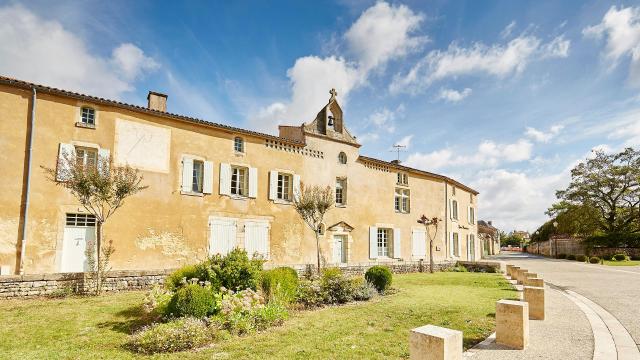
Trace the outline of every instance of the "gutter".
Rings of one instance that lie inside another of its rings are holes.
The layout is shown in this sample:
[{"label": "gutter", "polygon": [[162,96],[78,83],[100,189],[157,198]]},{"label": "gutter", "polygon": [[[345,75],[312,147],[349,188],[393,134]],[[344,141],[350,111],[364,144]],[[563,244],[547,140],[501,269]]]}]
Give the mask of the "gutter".
[{"label": "gutter", "polygon": [[35,128],[36,105],[37,97],[37,92],[35,87],[32,87],[32,99],[31,108],[30,125],[28,143],[27,161],[26,168],[27,166],[25,197],[25,201],[23,213],[22,215],[23,219],[21,247],[19,269],[19,274],[24,275],[24,266],[26,251],[27,236],[28,214],[30,198],[31,165],[32,157],[33,139]]}]

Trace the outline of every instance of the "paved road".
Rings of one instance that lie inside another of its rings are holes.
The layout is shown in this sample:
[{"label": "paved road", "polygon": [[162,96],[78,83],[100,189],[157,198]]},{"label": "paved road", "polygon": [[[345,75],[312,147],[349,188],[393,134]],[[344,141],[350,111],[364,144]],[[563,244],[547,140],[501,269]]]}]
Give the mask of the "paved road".
[{"label": "paved road", "polygon": [[602,307],[618,319],[631,335],[636,344],[640,349],[640,267],[614,267],[581,263],[573,261],[552,259],[519,253],[505,253],[492,258],[523,267],[542,276],[546,283],[559,287],[565,290],[571,290],[589,299]]}]

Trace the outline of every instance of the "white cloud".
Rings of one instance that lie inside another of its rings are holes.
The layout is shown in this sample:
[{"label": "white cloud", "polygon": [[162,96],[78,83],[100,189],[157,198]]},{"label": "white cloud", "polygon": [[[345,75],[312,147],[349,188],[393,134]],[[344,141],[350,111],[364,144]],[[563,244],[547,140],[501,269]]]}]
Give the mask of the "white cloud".
[{"label": "white cloud", "polygon": [[609,137],[615,139],[624,139],[623,146],[636,148],[640,147],[640,118],[636,118],[636,120],[614,130],[610,133]]},{"label": "white cloud", "polygon": [[516,21],[514,20],[503,29],[500,34],[501,38],[505,39],[509,37],[512,33],[516,25]]},{"label": "white cloud", "polygon": [[567,57],[570,42],[561,36],[544,45],[538,37],[530,35],[522,35],[503,45],[497,45],[488,46],[482,43],[476,43],[467,48],[461,47],[454,43],[449,46],[447,50],[432,50],[422,59],[405,75],[397,74],[389,88],[393,92],[408,92],[412,93],[419,92],[436,81],[452,77],[454,78],[465,75],[484,74],[501,78],[511,75],[521,73],[531,61],[553,57]]},{"label": "white cloud", "polygon": [[427,171],[430,171],[447,167],[451,165],[451,161],[453,157],[453,152],[449,149],[443,149],[435,151],[428,153],[423,153],[417,152],[409,155],[405,163],[408,166],[413,167]]},{"label": "white cloud", "polygon": [[82,39],[63,27],[61,23],[40,18],[21,5],[0,7],[0,65],[3,75],[94,95],[119,99],[122,93],[134,90],[133,81],[144,73],[159,68],[157,62],[145,55],[142,50],[131,44],[122,44],[114,50],[111,58],[102,57],[89,50]]},{"label": "white cloud", "polygon": [[375,132],[368,132],[357,136],[357,141],[361,144],[362,144],[379,140],[379,134]]},{"label": "white cloud", "polygon": [[396,145],[403,146],[404,148],[408,148],[411,146],[411,142],[413,137],[413,135],[409,135],[402,138],[397,142],[396,141]]},{"label": "white cloud", "polygon": [[444,100],[449,102],[453,102],[453,103],[461,101],[472,93],[472,89],[466,87],[463,91],[458,91],[451,89],[441,89],[438,95],[438,99]]},{"label": "white cloud", "polygon": [[393,6],[385,2],[379,2],[373,6],[365,10],[345,34],[344,37],[350,50],[359,60],[363,71],[382,66],[392,58],[397,58],[419,49],[429,39],[424,36],[412,36],[411,34],[417,30],[424,18],[423,14],[415,13],[408,7],[404,5]]},{"label": "white cloud", "polygon": [[546,143],[552,139],[557,136],[564,127],[563,125],[553,125],[548,132],[544,132],[536,129],[532,127],[527,127],[525,133],[526,136],[537,142],[541,142]]},{"label": "white cloud", "polygon": [[635,85],[640,85],[640,8],[636,7],[620,8],[620,9],[613,5],[607,12],[599,24],[583,29],[583,36],[599,39],[606,38],[606,46],[605,57],[610,63],[611,69],[616,67],[622,57],[631,56],[630,71],[630,81]]},{"label": "white cloud", "polygon": [[352,60],[348,60],[343,57],[334,55],[326,57],[310,56],[298,58],[292,68],[287,71],[291,86],[291,99],[282,100],[258,110],[255,114],[249,115],[252,127],[265,131],[274,131],[277,124],[298,124],[312,120],[316,113],[328,100],[328,91],[332,88],[337,89],[341,105],[347,104],[349,92],[366,83],[371,71],[383,68],[386,63],[395,58],[399,58],[419,48],[427,38],[412,35],[418,28],[423,16],[412,11],[404,5],[394,6],[384,2],[378,3],[364,11],[343,36],[350,53],[356,57]]}]

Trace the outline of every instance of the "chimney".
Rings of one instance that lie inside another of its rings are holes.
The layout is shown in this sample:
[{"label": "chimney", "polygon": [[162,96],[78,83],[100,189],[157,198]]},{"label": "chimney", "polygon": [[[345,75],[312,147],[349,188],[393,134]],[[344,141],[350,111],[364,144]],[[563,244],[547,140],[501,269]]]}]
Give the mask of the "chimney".
[{"label": "chimney", "polygon": [[151,91],[150,90],[147,98],[148,102],[148,109],[162,112],[166,112],[166,104],[168,95],[160,93]]},{"label": "chimney", "polygon": [[392,160],[390,163],[397,165],[398,165],[402,162],[399,160]]}]

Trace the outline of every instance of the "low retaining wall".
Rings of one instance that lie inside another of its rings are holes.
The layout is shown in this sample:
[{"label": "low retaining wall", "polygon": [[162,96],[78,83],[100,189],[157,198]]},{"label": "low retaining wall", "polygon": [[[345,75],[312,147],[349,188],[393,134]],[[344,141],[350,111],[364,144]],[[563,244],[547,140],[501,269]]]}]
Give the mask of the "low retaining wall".
[{"label": "low retaining wall", "polygon": [[479,261],[475,262],[467,261],[458,261],[458,264],[466,268],[468,271],[472,272],[501,273],[501,263],[493,261]]},{"label": "low retaining wall", "polygon": [[[50,296],[58,294],[71,293],[84,293],[88,291],[92,281],[83,273],[59,273],[55,274],[26,275],[18,276],[0,276],[0,299],[7,298],[45,296]],[[166,276],[174,270],[151,270],[149,271],[114,271],[107,273],[103,286],[103,291],[140,290],[147,289],[157,284],[163,284]]]},{"label": "low retaining wall", "polygon": [[[401,261],[399,262],[375,262],[351,264],[341,265],[337,266],[333,265],[325,265],[328,267],[337,267],[341,269],[344,274],[351,275],[362,275],[370,268],[377,265],[386,266],[395,274],[422,272],[429,272],[429,261]],[[300,276],[302,276],[310,272],[315,274],[317,271],[317,265],[313,264],[297,264],[295,265],[265,265],[264,269],[277,268],[275,267],[285,266],[290,267],[296,270]],[[441,271],[455,267],[456,261],[440,261],[434,263],[434,271]]]},{"label": "low retaining wall", "polygon": [[631,257],[640,257],[640,248],[630,248],[608,247],[598,247],[590,249],[589,254],[591,256],[596,256],[601,257],[604,255],[611,255],[623,253]]}]

